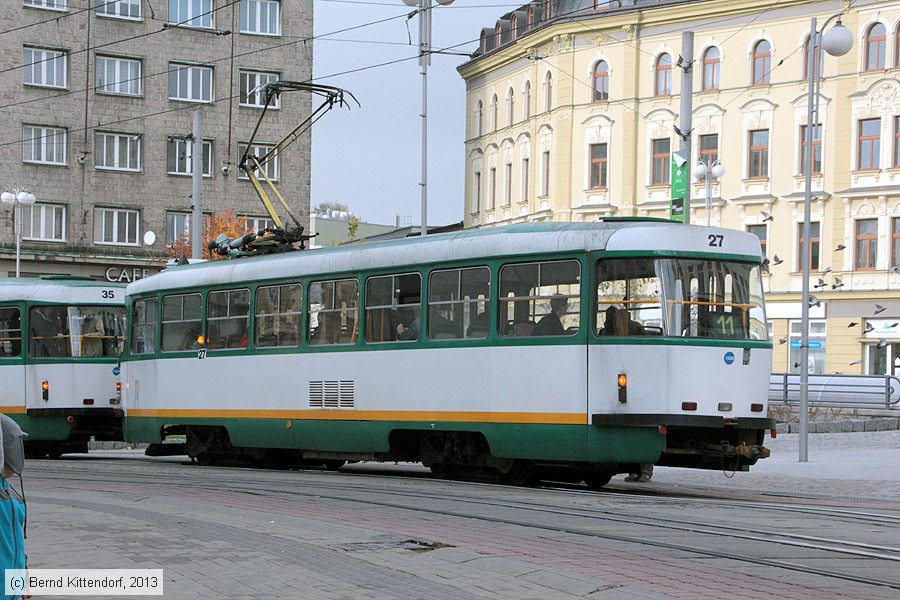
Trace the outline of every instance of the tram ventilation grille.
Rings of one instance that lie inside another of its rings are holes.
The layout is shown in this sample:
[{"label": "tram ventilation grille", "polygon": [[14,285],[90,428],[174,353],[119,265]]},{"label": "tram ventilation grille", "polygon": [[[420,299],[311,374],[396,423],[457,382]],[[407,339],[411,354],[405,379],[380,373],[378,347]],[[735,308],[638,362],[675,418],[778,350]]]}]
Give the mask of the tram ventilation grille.
[{"label": "tram ventilation grille", "polygon": [[354,408],[354,381],[350,380],[314,381],[309,381],[309,406],[312,408]]}]

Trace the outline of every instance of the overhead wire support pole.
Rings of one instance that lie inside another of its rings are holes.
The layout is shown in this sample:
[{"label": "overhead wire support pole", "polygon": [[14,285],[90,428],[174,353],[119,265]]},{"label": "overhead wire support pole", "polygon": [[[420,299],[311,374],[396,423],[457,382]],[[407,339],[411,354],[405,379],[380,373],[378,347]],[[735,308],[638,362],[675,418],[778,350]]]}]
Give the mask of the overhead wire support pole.
[{"label": "overhead wire support pole", "polygon": [[[694,35],[693,31],[684,31],[682,35],[682,49],[679,61],[682,71],[680,93],[680,144],[679,151],[688,166],[693,164],[691,160],[692,114],[693,86],[693,55]],[[684,207],[683,211],[685,224],[690,224],[691,218],[691,189],[690,172],[685,187]]]},{"label": "overhead wire support pole", "polygon": [[202,213],[202,191],[203,155],[203,120],[200,108],[193,110],[193,122],[191,147],[192,175],[192,215],[191,219],[192,241],[192,258],[196,260],[202,259],[202,226],[203,222]]}]

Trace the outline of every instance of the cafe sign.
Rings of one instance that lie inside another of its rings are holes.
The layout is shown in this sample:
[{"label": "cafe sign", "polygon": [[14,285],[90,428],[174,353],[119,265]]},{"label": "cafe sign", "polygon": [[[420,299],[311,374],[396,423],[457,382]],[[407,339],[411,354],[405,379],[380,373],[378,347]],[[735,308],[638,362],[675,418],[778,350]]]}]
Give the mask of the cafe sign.
[{"label": "cafe sign", "polygon": [[123,283],[130,283],[147,277],[155,273],[151,269],[136,267],[121,267],[111,266],[105,270],[105,277],[108,282]]}]

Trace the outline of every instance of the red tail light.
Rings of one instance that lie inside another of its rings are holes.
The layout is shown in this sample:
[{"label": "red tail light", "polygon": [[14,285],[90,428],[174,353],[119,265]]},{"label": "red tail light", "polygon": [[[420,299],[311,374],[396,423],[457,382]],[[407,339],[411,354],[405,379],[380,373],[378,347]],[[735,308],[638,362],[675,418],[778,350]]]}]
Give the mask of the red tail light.
[{"label": "red tail light", "polygon": [[754,412],[762,412],[764,408],[763,404],[759,403],[755,403],[751,404],[751,411]]},{"label": "red tail light", "polygon": [[687,411],[696,411],[698,406],[696,402],[683,402],[682,405],[682,410]]}]

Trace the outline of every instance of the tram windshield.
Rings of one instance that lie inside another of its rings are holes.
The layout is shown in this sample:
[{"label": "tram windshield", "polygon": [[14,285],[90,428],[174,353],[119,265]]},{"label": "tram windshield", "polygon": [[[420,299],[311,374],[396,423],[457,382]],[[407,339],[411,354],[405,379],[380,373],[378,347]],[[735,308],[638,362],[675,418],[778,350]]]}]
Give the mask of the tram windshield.
[{"label": "tram windshield", "polygon": [[763,290],[759,265],[730,261],[671,258],[634,258],[601,260],[597,268],[597,306],[595,328],[598,335],[621,336],[642,335],[695,338],[767,340],[768,336],[763,301]]},{"label": "tram windshield", "polygon": [[29,326],[28,353],[29,357],[77,358],[115,357],[121,353],[125,327],[125,307],[115,306],[80,306],[48,305],[32,307],[29,313]]}]

